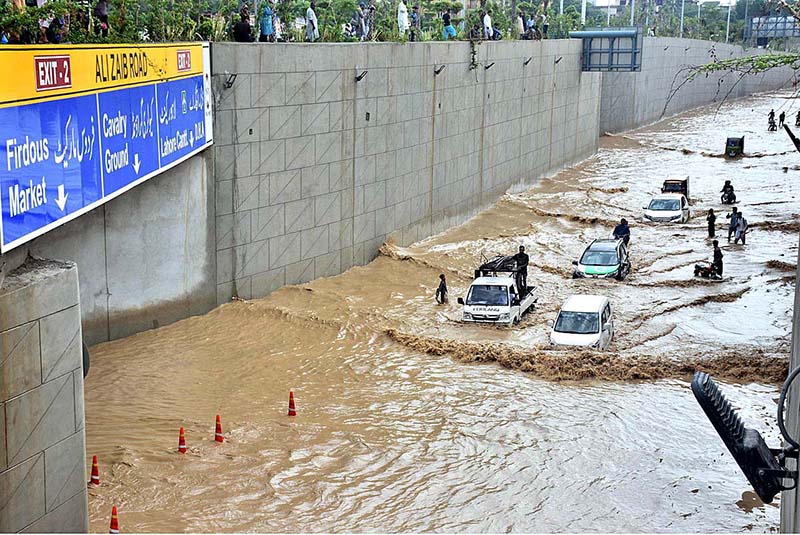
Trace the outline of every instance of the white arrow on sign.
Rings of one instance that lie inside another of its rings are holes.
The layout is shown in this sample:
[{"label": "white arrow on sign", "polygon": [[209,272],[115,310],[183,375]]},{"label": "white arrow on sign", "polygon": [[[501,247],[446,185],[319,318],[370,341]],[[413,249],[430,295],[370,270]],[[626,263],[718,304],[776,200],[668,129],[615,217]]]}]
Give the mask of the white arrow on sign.
[{"label": "white arrow on sign", "polygon": [[134,161],[133,166],[134,170],[138,175],[140,167],[141,164],[138,153],[136,153],[134,157]]},{"label": "white arrow on sign", "polygon": [[68,194],[65,194],[64,186],[63,184],[58,186],[58,196],[56,199],[56,203],[61,211],[64,212]]},{"label": "white arrow on sign", "polygon": [[194,136],[193,131],[190,131],[189,136],[190,144],[193,148],[194,140]]}]

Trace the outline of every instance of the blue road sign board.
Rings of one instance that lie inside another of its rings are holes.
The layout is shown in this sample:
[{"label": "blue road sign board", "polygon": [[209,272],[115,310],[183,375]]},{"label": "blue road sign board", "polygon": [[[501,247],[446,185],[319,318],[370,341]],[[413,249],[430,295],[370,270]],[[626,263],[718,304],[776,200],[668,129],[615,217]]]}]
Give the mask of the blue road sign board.
[{"label": "blue road sign board", "polygon": [[0,137],[0,204],[0,252],[4,252],[86,212],[200,151],[210,144],[210,93],[207,74],[82,96],[77,96],[0,109],[0,127],[4,135]]}]

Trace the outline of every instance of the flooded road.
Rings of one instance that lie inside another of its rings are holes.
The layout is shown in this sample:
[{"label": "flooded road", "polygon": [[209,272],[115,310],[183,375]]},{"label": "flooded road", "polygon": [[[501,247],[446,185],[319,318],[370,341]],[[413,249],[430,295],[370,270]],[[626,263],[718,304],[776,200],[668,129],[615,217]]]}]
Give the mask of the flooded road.
[{"label": "flooded road", "polygon": [[[90,490],[91,530],[106,532],[111,505],[118,505],[122,532],[344,531],[607,532],[772,531],[779,523],[778,503],[761,505],[695,401],[687,383],[696,367],[711,370],[750,427],[758,428],[772,446],[779,442],[774,417],[779,384],[786,374],[800,206],[798,171],[782,169],[800,163],[786,134],[765,132],[768,109],[797,111],[793,99],[757,97],[699,111],[622,136],[605,137],[598,155],[526,190],[510,194],[463,225],[404,249],[387,243],[376,261],[338,276],[280,290],[261,300],[228,303],[208,314],[93,348],[92,370],[86,382],[87,454],[100,456],[102,487]],[[511,254],[524,244],[532,259],[528,280],[540,289],[538,306],[511,329],[461,324],[456,297],[463,296],[482,255]],[[576,292],[608,295],[615,309],[615,339],[608,353],[554,350],[547,343],[547,325],[566,298]],[[593,238],[609,237],[614,224],[624,215],[631,223],[632,274],[625,280],[571,280],[572,263]],[[642,222],[641,211],[667,175],[690,175],[693,218],[686,224],[659,226]],[[719,192],[725,177],[732,180],[751,230],[746,246],[727,244]],[[724,282],[693,279],[694,263],[712,258],[704,212],[714,207],[725,260]],[[746,135],[745,158],[730,162],[718,157],[728,135]],[[433,298],[439,272],[447,274],[451,303],[437,307]],[[226,443],[213,443],[214,414],[221,414]],[[186,427],[189,454],[176,454],[178,427]],[[289,389],[297,397],[298,417],[285,417]]]}]

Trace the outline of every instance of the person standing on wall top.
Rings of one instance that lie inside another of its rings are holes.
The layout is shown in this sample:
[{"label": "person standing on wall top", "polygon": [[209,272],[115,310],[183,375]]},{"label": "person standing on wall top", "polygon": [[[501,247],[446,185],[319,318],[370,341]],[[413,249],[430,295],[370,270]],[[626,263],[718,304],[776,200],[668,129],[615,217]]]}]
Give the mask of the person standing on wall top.
[{"label": "person standing on wall top", "polygon": [[774,109],[771,109],[768,115],[768,122],[774,122],[775,118],[775,114]]},{"label": "person standing on wall top", "polygon": [[316,41],[320,36],[318,28],[318,23],[317,18],[315,12],[315,3],[316,2],[312,1],[309,6],[306,13],[306,40],[310,42]]},{"label": "person standing on wall top", "polygon": [[397,11],[398,30],[401,36],[405,34],[409,27],[409,23],[408,10],[404,0],[399,0]]},{"label": "person standing on wall top", "polygon": [[254,38],[252,35],[252,30],[247,12],[243,9],[240,15],[240,20],[234,25],[233,32],[234,40],[237,42],[253,42]]},{"label": "person standing on wall top", "polygon": [[488,10],[483,17],[483,21],[484,38],[490,41],[493,37],[494,30],[492,25],[491,10]]},{"label": "person standing on wall top", "polygon": [[542,22],[542,38],[545,39],[547,38],[547,34],[549,26],[547,15],[545,10],[542,14],[541,16]]},{"label": "person standing on wall top", "polygon": [[271,0],[264,3],[260,19],[260,29],[259,42],[274,42],[275,38],[275,33],[273,21],[274,13],[272,7],[272,2]]},{"label": "person standing on wall top", "polygon": [[412,10],[411,18],[410,41],[415,42],[421,30],[421,20],[419,12],[419,6],[415,5]]},{"label": "person standing on wall top", "polygon": [[455,28],[452,26],[451,19],[450,9],[446,8],[442,15],[443,27],[443,39],[446,41],[451,38],[455,39],[457,35]]},{"label": "person standing on wall top", "polygon": [[95,32],[103,37],[107,37],[109,32],[108,19],[108,0],[98,0],[93,10],[93,16],[100,22],[95,28]]},{"label": "person standing on wall top", "polygon": [[517,32],[516,39],[523,39],[525,32],[525,28],[523,15],[521,10],[519,10],[516,15],[515,22],[516,34]]},{"label": "person standing on wall top", "polygon": [[782,111],[779,116],[779,127],[783,127],[785,120],[785,112]]},{"label": "person standing on wall top", "polygon": [[795,125],[796,127],[800,127],[800,111],[798,111],[796,117],[795,121]]}]

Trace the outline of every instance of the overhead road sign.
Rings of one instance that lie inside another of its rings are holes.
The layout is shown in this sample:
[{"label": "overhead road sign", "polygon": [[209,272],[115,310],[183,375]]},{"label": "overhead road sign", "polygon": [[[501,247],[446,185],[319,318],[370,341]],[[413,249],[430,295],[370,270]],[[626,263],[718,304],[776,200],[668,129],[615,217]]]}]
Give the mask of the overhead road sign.
[{"label": "overhead road sign", "polygon": [[170,45],[66,47],[34,46],[3,48],[0,52],[0,76],[21,82],[0,86],[0,174],[0,252],[5,252],[89,211],[201,151],[213,142],[210,76],[210,55],[207,43]]}]

